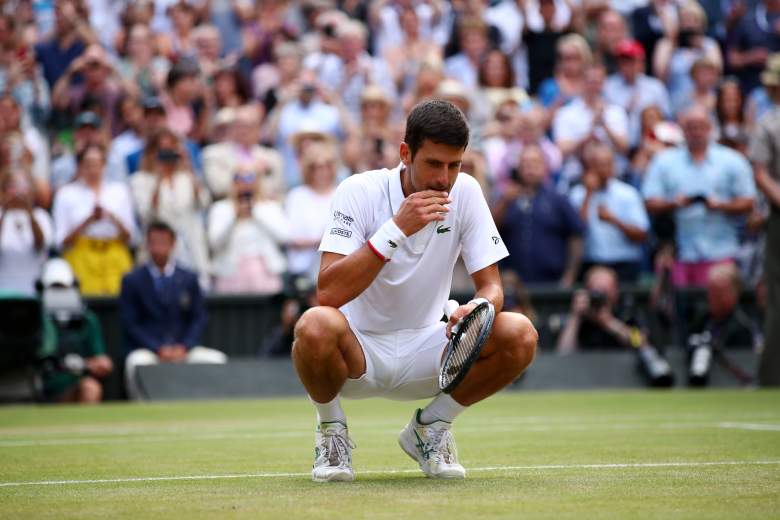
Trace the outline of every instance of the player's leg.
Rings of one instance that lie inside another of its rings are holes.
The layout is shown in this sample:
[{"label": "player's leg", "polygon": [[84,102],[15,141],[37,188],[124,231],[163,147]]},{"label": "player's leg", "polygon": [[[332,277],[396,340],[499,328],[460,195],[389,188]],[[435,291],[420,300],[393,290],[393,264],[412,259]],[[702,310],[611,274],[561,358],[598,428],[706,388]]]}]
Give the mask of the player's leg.
[{"label": "player's leg", "polygon": [[530,365],[535,355],[538,337],[536,330],[528,318],[519,313],[501,312],[496,317],[491,334],[480,355],[463,380],[451,394],[456,402],[464,406],[468,406],[484,399],[499,391],[516,379]]},{"label": "player's leg", "polygon": [[[412,419],[399,436],[399,443],[404,451],[417,461],[426,476],[437,478],[463,478],[466,470],[459,464],[454,439],[450,430],[452,422],[468,406],[493,394],[514,380],[532,361],[536,348],[537,334],[529,320],[520,314],[510,313],[500,313],[496,318],[490,338],[484,347],[479,358],[471,368],[466,377],[452,394],[439,393],[424,409],[417,410]],[[437,374],[442,350],[447,341],[442,335],[436,357],[428,370]]]},{"label": "player's leg", "polygon": [[356,380],[366,371],[366,363],[362,348],[342,313],[332,307],[313,307],[302,315],[295,327],[295,338],[292,350],[292,358],[299,377],[317,410],[318,428],[316,437],[315,460],[312,477],[316,481],[350,481],[355,478],[351,465],[351,450],[353,445],[348,435],[345,415],[340,405],[338,394],[348,377]]}]

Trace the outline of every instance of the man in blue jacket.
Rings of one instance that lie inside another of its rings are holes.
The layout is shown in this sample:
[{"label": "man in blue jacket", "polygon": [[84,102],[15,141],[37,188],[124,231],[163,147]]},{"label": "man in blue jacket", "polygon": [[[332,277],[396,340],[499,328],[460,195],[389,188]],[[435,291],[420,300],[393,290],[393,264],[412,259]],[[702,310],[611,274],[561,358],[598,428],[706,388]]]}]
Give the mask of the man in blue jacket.
[{"label": "man in blue jacket", "polygon": [[125,363],[126,388],[131,399],[143,398],[136,380],[136,368],[140,365],[156,364],[160,362],[215,363],[226,363],[226,355],[219,351],[198,345],[207,321],[204,298],[195,273],[177,266],[172,256],[176,239],[174,230],[165,222],[152,222],[147,229],[147,245],[150,261],[132,271],[123,278],[120,299],[120,314],[126,346],[130,350]]}]

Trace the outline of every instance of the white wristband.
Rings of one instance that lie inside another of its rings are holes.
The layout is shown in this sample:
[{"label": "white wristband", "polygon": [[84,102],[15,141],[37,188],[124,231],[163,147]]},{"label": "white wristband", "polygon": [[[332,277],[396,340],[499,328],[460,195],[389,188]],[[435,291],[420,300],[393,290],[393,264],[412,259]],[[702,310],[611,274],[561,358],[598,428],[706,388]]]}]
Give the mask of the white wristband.
[{"label": "white wristband", "polygon": [[393,255],[401,246],[407,237],[401,229],[397,225],[391,217],[388,221],[383,224],[369,240],[368,245],[376,255],[385,261],[389,261]]},{"label": "white wristband", "polygon": [[474,304],[478,306],[482,303],[491,303],[485,298],[483,298],[479,297],[481,298],[476,298],[469,301],[467,304]]}]

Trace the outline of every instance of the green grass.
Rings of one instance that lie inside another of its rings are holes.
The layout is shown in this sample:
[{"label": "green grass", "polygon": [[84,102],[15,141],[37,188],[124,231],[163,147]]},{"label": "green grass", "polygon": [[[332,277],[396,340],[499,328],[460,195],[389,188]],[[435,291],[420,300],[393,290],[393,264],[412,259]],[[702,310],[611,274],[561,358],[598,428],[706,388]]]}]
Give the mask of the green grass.
[{"label": "green grass", "polygon": [[[780,519],[780,392],[756,391],[666,392],[504,393],[470,408],[454,425],[461,461],[469,472],[466,481],[445,482],[426,479],[396,444],[396,435],[410,418],[415,404],[376,400],[344,402],[357,448],[354,453],[356,483],[314,484],[308,476],[313,454],[313,410],[305,399],[152,404],[144,405],[116,404],[97,407],[0,407],[0,518],[308,518],[440,518],[444,519],[529,518],[735,518]],[[186,480],[152,480],[148,477],[221,476]],[[133,479],[137,481],[79,483],[71,481]],[[3,485],[42,481],[69,481],[37,485]],[[727,465],[703,465],[708,462],[734,462]]]}]

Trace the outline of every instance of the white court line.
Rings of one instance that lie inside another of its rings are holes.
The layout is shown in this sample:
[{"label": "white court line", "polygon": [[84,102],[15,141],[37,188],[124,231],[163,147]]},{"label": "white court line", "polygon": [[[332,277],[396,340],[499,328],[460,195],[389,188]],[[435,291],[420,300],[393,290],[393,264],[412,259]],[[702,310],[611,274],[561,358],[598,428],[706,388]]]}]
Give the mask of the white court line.
[{"label": "white court line", "polygon": [[[305,438],[311,436],[311,432],[304,430],[283,432],[251,432],[241,433],[219,432],[184,435],[142,435],[136,436],[127,434],[121,436],[26,439],[0,439],[0,449],[9,448],[92,445],[124,445],[130,443],[156,443],[189,441],[236,440],[254,440],[266,438]],[[780,431],[780,425],[752,423],[728,422],[713,423],[709,422],[702,422],[678,423],[656,423],[651,425],[636,423],[611,423],[577,425],[567,424],[539,425],[517,425],[494,423],[490,428],[491,433],[506,432],[523,432],[528,433],[551,432],[578,432],[620,430],[676,430],[710,428],[740,429],[754,431]],[[397,429],[363,428],[358,432],[386,434],[396,434]],[[483,427],[462,426],[456,430],[465,433],[483,432]]]},{"label": "white court line", "polygon": [[780,424],[770,424],[748,423],[726,422],[722,422],[717,425],[719,428],[734,429],[739,429],[755,431],[780,431]]},{"label": "white court line", "polygon": [[[500,466],[467,468],[468,472],[507,471],[534,471],[568,469],[620,469],[682,467],[738,466],[753,465],[780,465],[780,460],[768,461],[726,461],[692,462],[629,463],[583,464],[537,465],[513,466]],[[267,473],[181,476],[146,477],[138,477],[103,479],[69,480],[36,481],[18,482],[0,482],[0,487],[43,486],[118,483],[169,481],[219,480],[238,479],[269,478],[310,477],[311,472],[304,472],[296,473]],[[404,474],[419,473],[419,469],[409,469],[401,470],[386,469],[358,471],[358,475]]]}]

